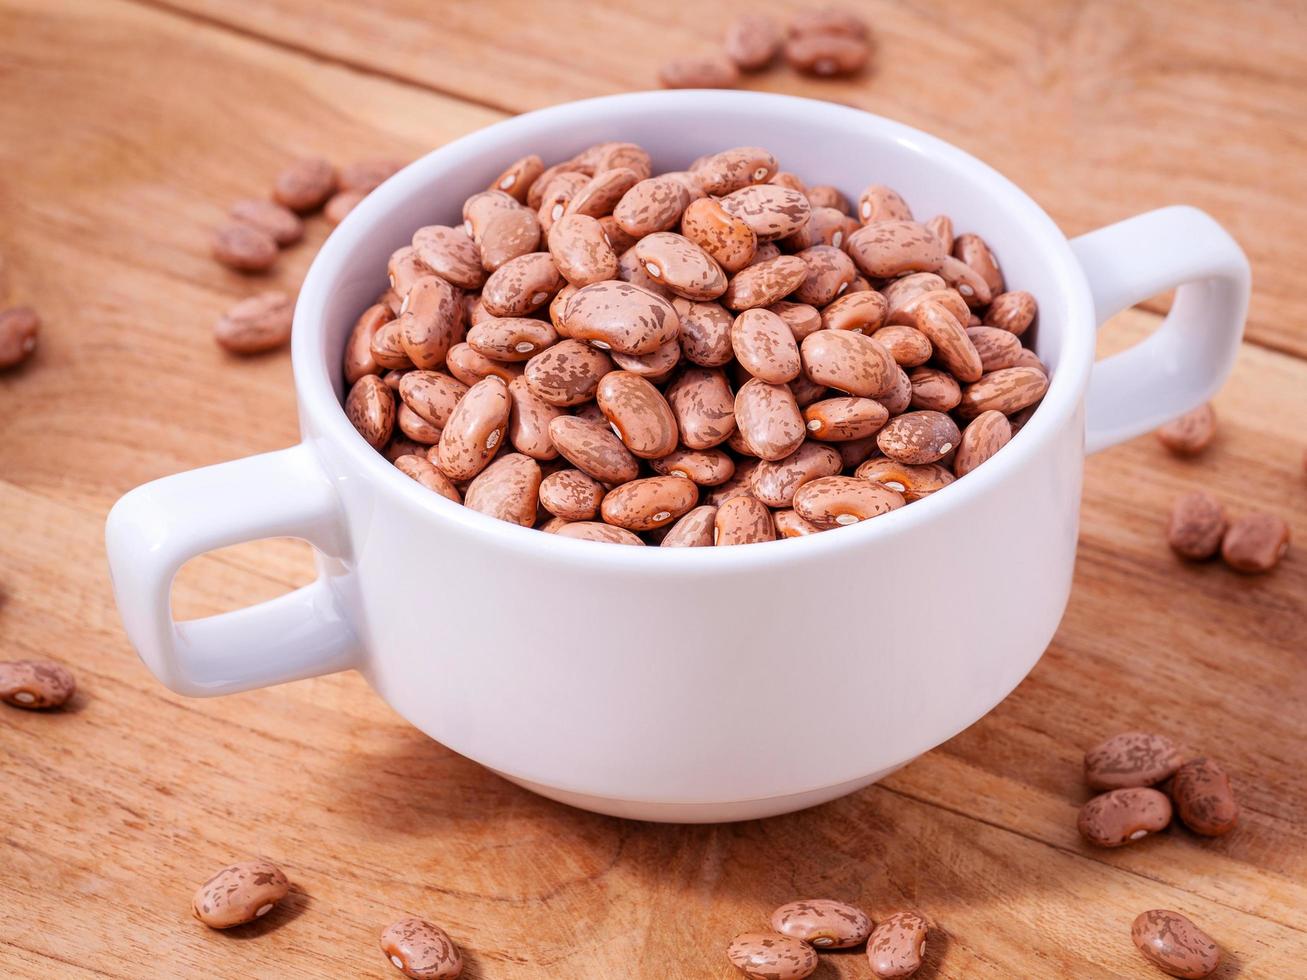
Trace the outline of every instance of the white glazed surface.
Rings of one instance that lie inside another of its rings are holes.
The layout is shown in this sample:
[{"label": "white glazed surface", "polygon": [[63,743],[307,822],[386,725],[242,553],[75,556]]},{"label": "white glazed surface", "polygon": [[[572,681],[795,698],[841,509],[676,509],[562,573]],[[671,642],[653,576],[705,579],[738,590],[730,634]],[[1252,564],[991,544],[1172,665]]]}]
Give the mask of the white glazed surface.
[{"label": "white glazed surface", "polygon": [[[811,805],[863,786],[969,726],[1005,697],[1032,668],[1056,630],[1070,593],[1089,397],[1091,449],[1134,435],[1206,399],[1224,378],[1238,341],[1249,284],[1241,252],[1208,217],[1186,208],[1155,212],[1070,243],[1031,199],[991,169],[949,145],[878,117],[826,103],[739,92],[666,92],[595,99],[517,117],[437,150],[393,177],[352,212],[323,247],[299,295],[292,351],[304,446],[184,475],[132,491],[111,514],[108,536],[116,592],[132,642],[166,684],[191,695],[220,693],[355,666],[401,715],[440,742],[539,792],[591,809],[646,819],[709,821],[761,816]],[[559,160],[594,142],[637,141],[654,155],[655,170],[680,168],[702,153],[743,143],[767,146],[788,170],[854,195],[872,180],[896,187],[921,219],[948,212],[958,229],[981,232],[1000,258],[1010,287],[1032,291],[1041,304],[1036,349],[1054,373],[1048,395],[1029,423],[991,462],[934,496],[861,525],[773,544],[721,549],[631,548],[566,539],[498,522],[439,497],[398,472],[356,434],[341,411],[340,355],[347,330],[384,285],[385,258],[424,223],[457,223],[460,202],[524,152]],[[318,546],[323,579],[272,604],[175,627],[167,613],[167,585],[184,558],[223,544],[276,533],[301,535]],[[1176,283],[1199,279],[1180,291],[1189,326],[1178,315],[1145,344],[1111,361],[1111,384],[1090,383],[1096,325],[1117,309]],[[243,492],[268,503],[256,519],[227,502]]]}]

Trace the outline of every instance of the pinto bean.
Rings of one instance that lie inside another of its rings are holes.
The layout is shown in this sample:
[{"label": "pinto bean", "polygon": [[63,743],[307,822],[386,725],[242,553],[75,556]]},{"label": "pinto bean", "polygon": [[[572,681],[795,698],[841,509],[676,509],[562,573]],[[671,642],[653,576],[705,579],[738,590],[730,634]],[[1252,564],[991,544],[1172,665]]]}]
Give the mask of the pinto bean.
[{"label": "pinto bean", "polygon": [[889,419],[889,412],[881,403],[869,398],[847,396],[830,398],[814,402],[805,407],[803,413],[807,430],[811,438],[827,441],[845,441],[865,438],[878,433]]},{"label": "pinto bean", "polygon": [[1077,823],[1081,835],[1089,842],[1102,847],[1118,847],[1132,843],[1148,835],[1165,829],[1171,821],[1172,806],[1166,795],[1157,790],[1144,787],[1132,787],[1112,790],[1094,797],[1081,808]]},{"label": "pinto bean", "polygon": [[487,466],[501,446],[511,410],[511,402],[506,381],[491,375],[475,383],[458,403],[441,433],[435,465],[453,481],[471,480]]},{"label": "pinto bean", "polygon": [[855,523],[881,515],[902,506],[905,500],[901,494],[883,485],[858,478],[832,475],[806,482],[795,491],[793,498],[793,508],[800,517],[820,528],[829,528]]},{"label": "pinto bean", "polygon": [[750,493],[745,492],[719,502],[714,520],[714,546],[730,546],[775,540],[776,533],[770,509]]},{"label": "pinto bean", "polygon": [[667,301],[641,288],[620,281],[610,280],[582,287],[571,299],[563,312],[563,319],[569,336],[588,341],[595,346],[633,354],[650,354],[679,335],[679,320],[675,310]]},{"label": "pinto bean", "polygon": [[677,422],[672,410],[662,393],[646,379],[627,371],[611,371],[601,379],[596,392],[597,404],[625,446],[636,456],[646,459],[654,459],[665,456],[676,448],[678,435]]},{"label": "pinto bean", "polygon": [[723,372],[712,368],[693,367],[687,369],[667,389],[666,397],[675,417],[681,440],[687,448],[694,450],[710,449],[726,441],[736,431],[735,398]]},{"label": "pinto bean", "polygon": [[1003,413],[991,410],[982,413],[972,420],[962,432],[953,464],[953,473],[959,477],[964,476],[989,459],[1011,440],[1012,434],[1011,424]]},{"label": "pinto bean", "polygon": [[723,304],[730,309],[737,311],[766,306],[776,302],[793,292],[808,276],[808,265],[797,256],[779,255],[774,258],[746,267],[731,278],[722,299]]},{"label": "pinto bean", "polygon": [[772,508],[789,508],[792,504],[795,492],[805,484],[819,478],[839,474],[842,468],[841,458],[835,450],[821,443],[805,442],[789,455],[777,461],[762,460],[753,471],[750,485],[754,496]]},{"label": "pinto bean", "polygon": [[562,456],[574,466],[601,483],[621,484],[636,479],[640,465],[618,436],[604,425],[575,416],[564,415],[552,420],[549,425],[550,438]]},{"label": "pinto bean", "polygon": [[735,420],[737,428],[751,451],[763,460],[777,460],[789,455],[802,443],[806,432],[803,417],[790,389],[782,384],[772,384],[756,378],[745,383],[735,397]]}]

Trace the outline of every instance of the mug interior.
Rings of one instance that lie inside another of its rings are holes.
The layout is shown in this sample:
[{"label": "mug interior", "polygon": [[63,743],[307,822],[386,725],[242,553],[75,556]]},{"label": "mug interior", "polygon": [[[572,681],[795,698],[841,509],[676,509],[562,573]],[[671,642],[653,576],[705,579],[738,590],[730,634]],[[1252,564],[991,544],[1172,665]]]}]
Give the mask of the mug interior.
[{"label": "mug interior", "polygon": [[[1076,409],[1093,361],[1093,308],[1086,282],[1064,236],[1050,218],[1023,192],[991,168],[953,146],[921,132],[868,113],[835,104],[787,96],[733,91],[673,91],[614,96],[565,104],[510,119],[446,145],[406,167],[366,198],[331,235],[315,260],[300,295],[294,323],[293,360],[302,411],[314,434],[354,444],[351,453],[372,456],[364,465],[405,492],[426,495],[440,511],[460,510],[469,518],[513,532],[529,532],[440,500],[397,471],[356,434],[340,406],[344,393],[340,366],[344,342],[357,317],[385,289],[387,257],[424,224],[460,224],[463,199],[482,189],[511,161],[534,151],[549,165],[600,141],[634,141],[651,152],[655,172],[682,169],[700,155],[739,145],[762,145],[808,184],[833,184],[853,203],[868,183],[883,183],[902,193],[919,221],[944,212],[952,218],[955,232],[978,232],[997,254],[1009,289],[1024,289],[1035,295],[1040,308],[1034,347],[1053,375],[1043,403],[1009,445],[981,468],[930,497],[870,521],[829,534],[790,539],[784,544],[812,546],[913,522],[977,489],[1019,453],[1035,452]],[[673,549],[683,552],[752,552],[772,549]],[[588,547],[594,543],[564,539],[553,543]],[[639,552],[671,549],[609,549],[605,552]]]}]

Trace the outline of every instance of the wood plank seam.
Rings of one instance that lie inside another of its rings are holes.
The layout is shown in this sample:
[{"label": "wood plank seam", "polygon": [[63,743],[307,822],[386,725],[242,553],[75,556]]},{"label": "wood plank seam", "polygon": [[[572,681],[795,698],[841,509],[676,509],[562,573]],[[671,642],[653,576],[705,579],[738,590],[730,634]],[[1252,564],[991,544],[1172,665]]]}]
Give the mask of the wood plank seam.
[{"label": "wood plank seam", "polygon": [[518,114],[512,107],[446,90],[360,60],[349,59],[319,51],[306,45],[301,45],[278,39],[253,29],[229,23],[215,17],[178,7],[166,0],[126,0],[128,3],[183,20],[192,22],[279,50],[286,51],[317,62],[350,70],[412,89],[431,93],[510,116]]},{"label": "wood plank seam", "polygon": [[1233,905],[1219,897],[1203,895],[1179,883],[1165,881],[1138,870],[1102,860],[1093,855],[1046,840],[1026,832],[1014,826],[1007,826],[964,811],[944,803],[921,797],[914,794],[879,783],[874,786],[873,790],[892,794],[925,806],[942,810],[962,819],[978,823],[997,831],[1007,833],[1074,858],[1086,861],[1119,873],[1129,875],[1162,888],[1173,889],[1202,901],[1209,901],[1235,912],[1259,917],[1307,937],[1307,930],[1277,918]]}]

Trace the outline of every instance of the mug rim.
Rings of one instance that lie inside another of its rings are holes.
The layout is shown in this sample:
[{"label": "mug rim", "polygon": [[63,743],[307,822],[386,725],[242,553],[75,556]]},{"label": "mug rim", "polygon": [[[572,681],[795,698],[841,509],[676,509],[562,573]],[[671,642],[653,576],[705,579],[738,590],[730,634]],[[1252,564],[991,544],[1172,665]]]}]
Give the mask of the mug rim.
[{"label": "mug rim", "polygon": [[[502,120],[436,148],[403,168],[359,203],[327,239],[312,262],[297,299],[291,345],[292,366],[304,441],[329,440],[375,491],[438,522],[452,522],[506,550],[538,553],[542,559],[635,571],[714,576],[727,571],[824,557],[828,552],[873,546],[880,539],[898,537],[997,488],[1010,472],[1022,466],[1061,432],[1083,399],[1094,357],[1095,331],[1092,294],[1064,233],[1028,194],[988,164],[938,137],[864,110],[796,96],[733,90],[677,90],[629,93],[568,102]],[[637,113],[729,112],[734,108],[803,114],[838,133],[853,127],[872,127],[894,143],[948,167],[966,171],[1003,199],[1003,208],[1043,245],[1040,258],[1059,285],[1065,321],[1058,364],[1052,365],[1049,388],[1036,411],[1000,453],[962,479],[923,499],[875,518],[828,532],[762,543],[770,547],[636,548],[553,535],[493,518],[432,492],[398,470],[354,430],[335,391],[324,346],[326,311],[333,284],[350,271],[345,261],[357,239],[434,182],[429,174],[454,154],[473,158],[493,155],[497,165],[526,150],[508,148],[530,132],[599,116],[615,119]]]}]

